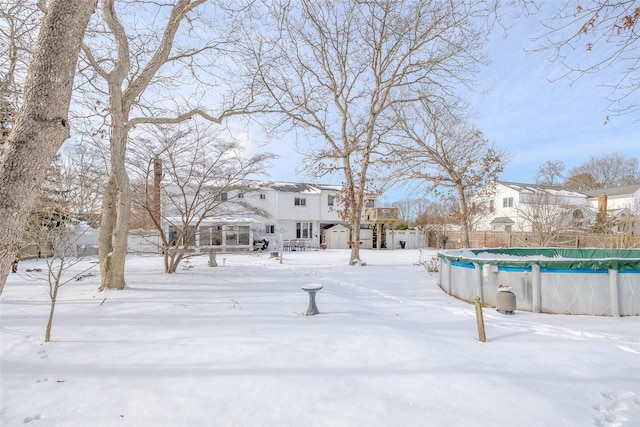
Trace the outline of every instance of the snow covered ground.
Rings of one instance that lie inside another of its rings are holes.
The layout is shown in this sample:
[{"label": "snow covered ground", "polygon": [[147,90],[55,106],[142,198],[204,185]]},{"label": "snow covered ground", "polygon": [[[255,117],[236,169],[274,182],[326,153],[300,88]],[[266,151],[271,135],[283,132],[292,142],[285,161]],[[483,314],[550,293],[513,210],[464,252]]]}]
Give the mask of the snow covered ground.
[{"label": "snow covered ground", "polygon": [[[640,317],[619,318],[536,314],[518,311],[514,316],[503,315],[490,308],[484,308],[487,342],[479,343],[474,306],[446,295],[423,266],[417,264],[422,255],[416,250],[362,251],[366,266],[347,267],[348,250],[287,252],[282,264],[265,253],[218,255],[219,268],[208,268],[206,256],[193,258],[173,275],[163,275],[161,257],[130,256],[127,266],[128,290],[98,292],[98,274],[70,283],[61,289],[50,343],[43,342],[49,306],[46,283],[33,278],[40,274],[24,270],[45,267],[44,261],[22,261],[17,274],[11,274],[0,300],[0,398],[1,402],[0,425],[7,426],[349,426],[640,426]],[[309,298],[301,287],[312,282],[324,285],[316,296],[320,315],[304,316]]]}]

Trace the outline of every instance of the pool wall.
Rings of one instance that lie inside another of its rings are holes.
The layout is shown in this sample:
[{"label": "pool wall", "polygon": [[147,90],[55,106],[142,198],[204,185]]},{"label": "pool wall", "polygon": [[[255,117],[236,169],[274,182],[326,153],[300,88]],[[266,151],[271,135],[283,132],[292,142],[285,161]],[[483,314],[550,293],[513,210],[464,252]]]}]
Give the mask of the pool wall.
[{"label": "pool wall", "polygon": [[[591,251],[570,250],[570,255],[574,257],[584,254],[583,258],[548,257],[528,248],[525,253],[518,249],[483,249],[444,251],[439,254],[440,267],[439,284],[449,294],[472,303],[478,295],[483,305],[495,307],[498,286],[509,286],[516,297],[516,310],[562,314],[620,316],[640,316],[640,250],[624,250],[620,257],[610,257],[616,253],[595,253]],[[608,256],[605,258],[588,258],[594,256]]]}]

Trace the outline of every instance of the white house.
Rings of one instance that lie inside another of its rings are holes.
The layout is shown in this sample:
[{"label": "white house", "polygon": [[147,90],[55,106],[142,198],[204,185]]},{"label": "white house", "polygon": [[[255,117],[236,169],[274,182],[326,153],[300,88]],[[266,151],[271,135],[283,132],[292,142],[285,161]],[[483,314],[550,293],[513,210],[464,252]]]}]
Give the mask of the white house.
[{"label": "white house", "polygon": [[[263,240],[268,241],[268,249],[279,249],[281,244],[285,249],[300,250],[322,246],[346,248],[338,239],[329,240],[326,230],[344,223],[339,214],[338,195],[342,186],[285,182],[269,182],[249,181],[244,189],[250,191],[234,190],[218,195],[223,200],[239,200],[264,212],[264,216],[253,212],[232,213],[225,211],[223,217],[211,216],[203,220],[192,243],[196,247],[212,247],[224,250],[231,249],[253,250],[254,241]],[[171,212],[166,212],[172,208],[164,203],[162,207],[167,229],[171,234]],[[367,197],[363,210],[375,206],[375,197]],[[371,238],[363,239],[362,248],[371,247]],[[372,231],[363,229],[365,236]],[[368,227],[367,221],[363,221],[363,227]],[[224,209],[224,203],[219,208]]]},{"label": "white house", "polygon": [[303,249],[307,247],[319,247],[321,243],[325,243],[324,230],[343,222],[338,212],[337,199],[341,186],[283,182],[264,182],[258,183],[259,189],[246,195],[247,202],[266,211],[269,216],[256,216],[255,219],[260,223],[258,236],[269,241],[271,247],[276,247],[276,242],[284,244],[288,242],[294,247],[298,246]]},{"label": "white house", "polygon": [[499,181],[495,185],[495,189],[487,199],[480,201],[487,204],[487,213],[477,223],[475,229],[482,231],[531,231],[531,223],[525,219],[533,206],[543,206],[548,210],[559,210],[579,205],[585,205],[587,195],[558,187]]},{"label": "white house", "polygon": [[598,212],[605,212],[616,224],[614,231],[632,230],[636,233],[640,232],[640,185],[635,185],[578,192],[554,186],[497,181],[493,192],[483,200],[480,195],[475,200],[486,204],[487,212],[476,222],[476,231],[531,231],[532,227],[531,220],[545,216],[555,218],[555,229],[590,229],[596,224]]},{"label": "white house", "polygon": [[607,212],[608,217],[614,222],[613,231],[627,233],[640,234],[640,184],[586,191],[587,199],[587,205],[597,211]]},{"label": "white house", "polygon": [[585,191],[584,193],[587,197],[587,205],[597,209],[599,208],[598,201],[601,196],[606,196],[606,210],[629,209],[631,212],[640,213],[640,184],[633,185]]}]

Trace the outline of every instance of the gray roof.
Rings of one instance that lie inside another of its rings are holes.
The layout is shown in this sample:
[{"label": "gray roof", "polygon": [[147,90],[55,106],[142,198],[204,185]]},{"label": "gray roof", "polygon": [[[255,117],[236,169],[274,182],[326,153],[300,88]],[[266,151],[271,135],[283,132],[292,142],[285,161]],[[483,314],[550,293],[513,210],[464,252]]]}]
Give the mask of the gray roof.
[{"label": "gray roof", "polygon": [[515,222],[508,217],[498,217],[494,219],[493,219],[490,224],[514,224]]},{"label": "gray roof", "polygon": [[281,182],[271,182],[266,184],[267,186],[277,191],[283,192],[306,193],[317,193],[323,190],[332,191],[340,191],[342,186],[334,185],[313,184],[303,183]]},{"label": "gray roof", "polygon": [[534,184],[510,182],[504,181],[499,181],[497,182],[521,193],[538,193],[543,192],[560,196],[585,197],[586,193],[566,188],[561,186],[555,185]]},{"label": "gray roof", "polygon": [[640,189],[640,184],[635,184],[619,187],[614,187],[584,191],[584,193],[590,197],[597,197],[601,195],[613,196],[624,195],[628,195],[633,194]]},{"label": "gray roof", "polygon": [[309,193],[317,193],[321,191],[333,191],[338,192],[342,189],[342,185],[317,184],[294,182],[272,181],[268,181],[246,180],[245,183],[250,184],[255,188],[270,188],[280,192]]}]

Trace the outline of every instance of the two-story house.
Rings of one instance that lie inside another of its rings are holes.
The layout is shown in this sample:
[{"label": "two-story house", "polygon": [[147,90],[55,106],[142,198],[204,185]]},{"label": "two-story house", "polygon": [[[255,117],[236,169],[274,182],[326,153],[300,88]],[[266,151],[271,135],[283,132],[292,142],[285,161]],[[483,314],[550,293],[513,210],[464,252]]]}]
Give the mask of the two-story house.
[{"label": "two-story house", "polygon": [[[254,210],[247,209],[233,213],[233,209],[225,211],[223,203],[216,211],[220,211],[223,215],[211,215],[201,220],[192,243],[195,247],[212,247],[224,250],[239,249],[252,249],[254,240],[267,240],[269,249],[278,249],[281,245],[288,249],[297,249],[317,248],[321,246],[347,248],[346,242],[331,241],[328,231],[335,227],[347,228],[339,214],[338,196],[342,186],[302,183],[249,181],[243,189],[231,190],[217,195],[223,200],[234,201],[236,206],[242,204],[258,208]],[[172,221],[180,222],[169,213],[171,206],[166,206],[163,202],[163,216],[166,220],[165,228],[171,233]],[[375,206],[375,197],[366,197],[364,210]],[[370,247],[370,238],[367,244],[362,247]],[[363,226],[368,227],[366,221]]]},{"label": "two-story house", "polygon": [[498,181],[494,189],[485,200],[478,199],[480,203],[485,203],[487,207],[485,215],[476,222],[476,230],[499,231],[532,231],[532,219],[537,218],[557,216],[566,208],[585,204],[586,195],[554,186]]},{"label": "two-story house", "polygon": [[493,191],[483,198],[477,197],[475,202],[484,203],[487,208],[485,213],[476,223],[476,231],[532,231],[533,224],[545,222],[553,229],[574,230],[582,230],[593,229],[598,219],[598,213],[606,215],[613,222],[613,231],[640,233],[640,185],[592,190],[581,192],[570,190],[555,186],[498,181]]}]

